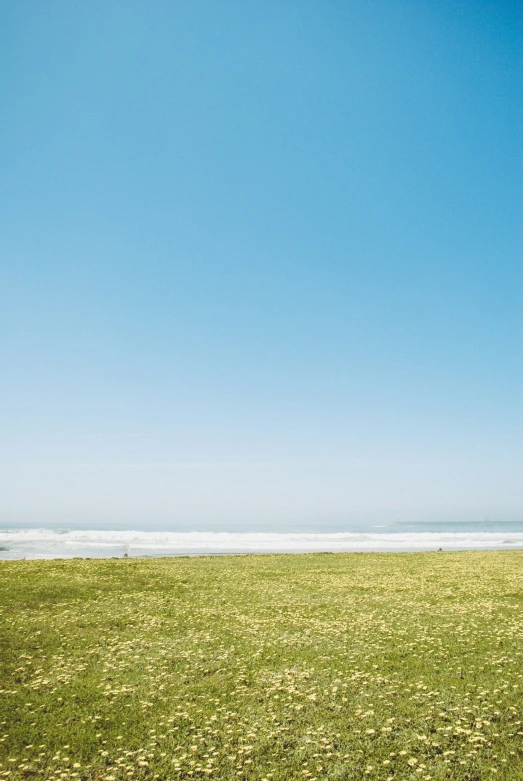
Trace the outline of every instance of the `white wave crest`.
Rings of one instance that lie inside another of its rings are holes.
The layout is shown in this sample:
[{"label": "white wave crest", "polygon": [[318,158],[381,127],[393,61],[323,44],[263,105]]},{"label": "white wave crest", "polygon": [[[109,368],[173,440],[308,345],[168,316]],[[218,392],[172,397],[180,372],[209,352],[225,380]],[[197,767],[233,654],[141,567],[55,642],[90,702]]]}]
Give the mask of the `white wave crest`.
[{"label": "white wave crest", "polygon": [[351,532],[329,533],[169,532],[89,530],[77,530],[15,529],[0,532],[0,558],[60,558],[80,556],[122,556],[125,552],[130,556],[192,555],[196,554],[326,552],[436,550],[440,548],[448,550],[471,549],[502,549],[523,547],[523,533],[491,532],[425,532],[365,533]]}]

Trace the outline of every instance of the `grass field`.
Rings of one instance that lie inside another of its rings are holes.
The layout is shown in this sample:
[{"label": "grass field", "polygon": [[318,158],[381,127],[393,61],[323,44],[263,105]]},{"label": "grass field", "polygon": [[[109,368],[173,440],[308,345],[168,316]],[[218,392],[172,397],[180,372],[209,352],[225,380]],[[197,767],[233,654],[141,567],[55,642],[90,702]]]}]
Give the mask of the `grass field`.
[{"label": "grass field", "polygon": [[284,555],[153,559],[29,561],[0,562],[1,695],[0,778],[128,780],[133,779],[318,779],[523,779],[523,662],[523,551],[439,553]]}]

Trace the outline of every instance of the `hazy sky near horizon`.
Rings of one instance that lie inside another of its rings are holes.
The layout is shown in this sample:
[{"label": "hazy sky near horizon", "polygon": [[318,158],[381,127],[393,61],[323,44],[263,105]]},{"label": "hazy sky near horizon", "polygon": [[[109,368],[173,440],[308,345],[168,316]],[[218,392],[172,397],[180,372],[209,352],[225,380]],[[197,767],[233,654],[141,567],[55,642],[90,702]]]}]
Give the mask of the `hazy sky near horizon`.
[{"label": "hazy sky near horizon", "polygon": [[129,526],[208,529],[342,528],[344,524],[404,520],[523,520],[523,208],[523,9],[520,2],[473,0],[342,0],[92,2],[24,0],[0,7],[1,182],[0,195],[0,374],[1,380],[0,525]]}]

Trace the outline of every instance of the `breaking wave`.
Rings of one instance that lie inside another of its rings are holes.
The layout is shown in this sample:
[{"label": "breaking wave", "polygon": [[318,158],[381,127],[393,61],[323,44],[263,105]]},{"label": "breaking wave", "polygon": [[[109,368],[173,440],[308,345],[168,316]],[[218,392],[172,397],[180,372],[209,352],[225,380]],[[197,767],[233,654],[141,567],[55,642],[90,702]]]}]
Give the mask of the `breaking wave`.
[{"label": "breaking wave", "polygon": [[523,533],[512,533],[508,539],[507,532],[472,531],[464,532],[347,532],[329,533],[195,532],[80,530],[16,529],[0,531],[0,559],[32,558],[69,558],[74,557],[151,556],[213,554],[327,552],[401,551],[485,549],[506,549],[523,548]]}]

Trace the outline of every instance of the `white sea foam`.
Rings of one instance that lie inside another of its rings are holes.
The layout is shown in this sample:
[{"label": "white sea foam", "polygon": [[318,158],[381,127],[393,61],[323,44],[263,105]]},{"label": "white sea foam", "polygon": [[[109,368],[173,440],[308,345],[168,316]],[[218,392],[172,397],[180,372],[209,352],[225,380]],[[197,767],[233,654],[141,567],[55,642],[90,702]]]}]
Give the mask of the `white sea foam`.
[{"label": "white sea foam", "polygon": [[403,532],[385,533],[367,532],[312,533],[169,532],[75,530],[18,529],[0,532],[0,559],[32,558],[106,557],[123,555],[134,556],[190,555],[205,554],[295,552],[405,551],[419,550],[500,549],[523,548],[523,533],[491,531],[447,532]]}]

